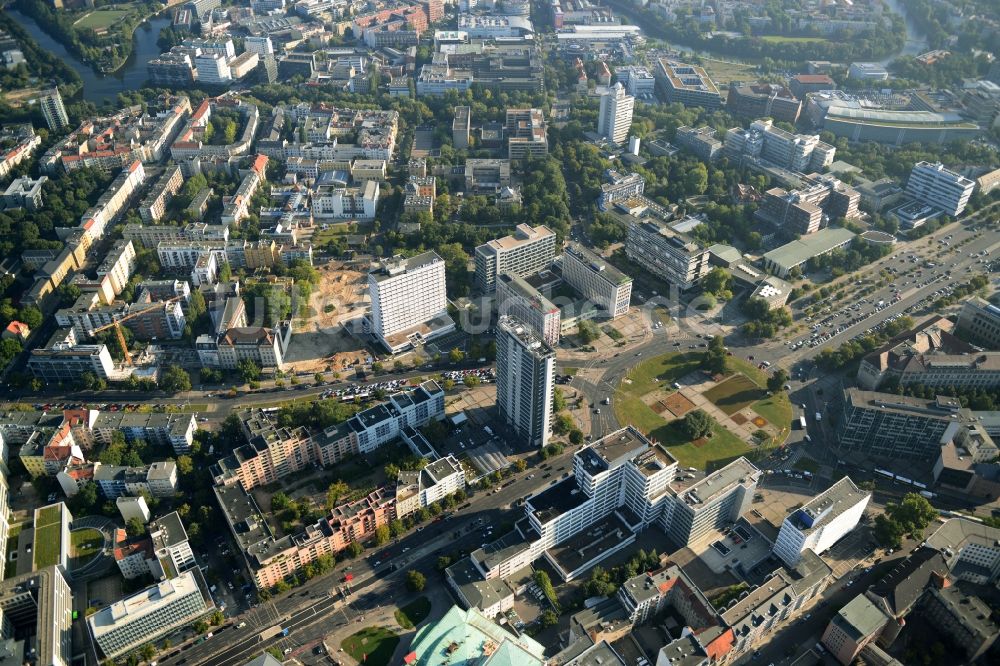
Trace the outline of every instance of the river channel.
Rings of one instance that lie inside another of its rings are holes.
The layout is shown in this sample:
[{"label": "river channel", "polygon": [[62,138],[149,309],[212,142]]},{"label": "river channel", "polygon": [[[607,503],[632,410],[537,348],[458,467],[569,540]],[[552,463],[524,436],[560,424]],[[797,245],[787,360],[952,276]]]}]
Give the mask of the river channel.
[{"label": "river channel", "polygon": [[21,25],[41,47],[51,52],[72,66],[83,80],[83,98],[100,105],[109,100],[113,101],[120,92],[138,90],[148,78],[147,69],[147,62],[161,53],[156,41],[162,29],[170,25],[170,18],[161,16],[147,20],[135,30],[133,49],[132,53],[124,65],[112,74],[102,75],[80,60],[61,43],[47,33],[30,17],[18,11],[9,8],[4,10],[7,14]]}]

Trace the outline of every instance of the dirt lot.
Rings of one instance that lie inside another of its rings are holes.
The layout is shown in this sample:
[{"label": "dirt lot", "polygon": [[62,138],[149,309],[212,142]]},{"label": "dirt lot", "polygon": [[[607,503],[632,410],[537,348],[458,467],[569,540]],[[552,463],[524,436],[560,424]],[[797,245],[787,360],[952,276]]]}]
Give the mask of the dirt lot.
[{"label": "dirt lot", "polygon": [[345,331],[343,324],[362,316],[368,303],[366,274],[355,267],[338,262],[330,262],[317,268],[321,276],[321,281],[314,289],[310,300],[308,316],[297,322],[297,329],[293,334],[286,358],[291,370],[299,372],[311,372],[331,370],[341,371],[359,362],[364,362],[369,355],[357,339]]}]

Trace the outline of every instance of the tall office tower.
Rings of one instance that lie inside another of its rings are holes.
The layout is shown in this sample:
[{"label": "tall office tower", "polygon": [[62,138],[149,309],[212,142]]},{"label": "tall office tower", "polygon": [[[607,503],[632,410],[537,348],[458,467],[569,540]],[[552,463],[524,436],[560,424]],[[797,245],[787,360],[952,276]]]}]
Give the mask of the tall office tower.
[{"label": "tall office tower", "polygon": [[945,168],[943,164],[921,161],[914,166],[907,182],[906,193],[925,204],[941,209],[948,215],[957,216],[964,210],[975,187],[975,182],[955,172]]},{"label": "tall office tower", "polygon": [[409,338],[418,334],[425,338],[432,333],[429,323],[438,319],[451,321],[447,313],[447,302],[444,260],[432,250],[410,258],[396,257],[384,261],[380,267],[369,274],[369,293],[372,307],[370,319],[372,331],[390,350],[395,351],[409,345]]},{"label": "tall office tower", "polygon": [[528,326],[516,318],[505,316],[498,321],[496,340],[497,402],[500,414],[517,432],[535,446],[545,447],[550,434],[555,362],[555,352]]},{"label": "tall office tower", "polygon": [[555,234],[545,226],[531,227],[525,224],[516,226],[514,235],[492,240],[476,248],[475,259],[476,282],[482,293],[492,293],[495,289],[498,275],[508,273],[518,277],[526,277],[548,266],[554,258],[556,238]]},{"label": "tall office tower", "polygon": [[621,83],[616,83],[609,91],[601,97],[598,124],[598,134],[605,138],[610,142],[617,145],[625,142],[631,127],[635,98],[627,94]]},{"label": "tall office tower", "polygon": [[69,126],[69,121],[67,113],[65,109],[61,95],[57,87],[53,87],[40,95],[38,102],[46,122],[50,130],[60,130]]}]

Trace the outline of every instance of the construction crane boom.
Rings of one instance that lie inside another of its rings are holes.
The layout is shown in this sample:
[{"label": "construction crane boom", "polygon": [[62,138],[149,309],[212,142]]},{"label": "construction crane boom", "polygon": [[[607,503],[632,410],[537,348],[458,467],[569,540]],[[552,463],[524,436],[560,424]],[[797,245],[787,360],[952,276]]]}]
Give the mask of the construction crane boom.
[{"label": "construction crane boom", "polygon": [[176,296],[165,300],[152,303],[148,306],[119,318],[115,319],[112,323],[90,330],[91,335],[95,335],[106,330],[114,328],[118,342],[122,350],[124,359],[127,365],[133,366],[133,358],[129,350],[122,330],[121,323],[127,321],[163,306],[163,304],[175,302],[181,299],[181,296]]}]

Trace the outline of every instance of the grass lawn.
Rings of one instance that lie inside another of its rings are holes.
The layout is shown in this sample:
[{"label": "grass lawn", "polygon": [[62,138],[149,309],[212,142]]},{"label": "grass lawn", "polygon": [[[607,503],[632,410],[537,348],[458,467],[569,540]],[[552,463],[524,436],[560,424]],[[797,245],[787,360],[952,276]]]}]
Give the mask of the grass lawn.
[{"label": "grass lawn", "polygon": [[753,363],[734,356],[732,357],[727,357],[727,369],[731,372],[740,373],[748,377],[760,387],[765,387],[767,383],[767,374],[758,368]]},{"label": "grass lawn", "polygon": [[[650,437],[668,448],[682,466],[713,470],[750,451],[750,447],[736,436],[721,426],[716,424],[713,436],[702,446],[695,446],[681,433],[678,422],[668,422],[642,401],[642,396],[666,383],[671,383],[688,374],[699,369],[704,352],[673,352],[642,362],[630,370],[628,377],[632,383],[621,382],[614,406],[616,417],[621,424],[631,424]],[[747,390],[760,391],[759,387],[745,377],[736,380]],[[734,371],[740,371],[749,363],[733,364]],[[758,394],[748,404],[762,397]],[[663,381],[657,382],[658,377]]]},{"label": "grass lawn", "polygon": [[703,58],[702,61],[706,71],[713,80],[726,83],[736,80],[756,80],[756,66],[753,65],[729,62],[707,58]]},{"label": "grass lawn", "polygon": [[392,631],[382,627],[368,627],[354,634],[343,640],[341,646],[354,660],[367,666],[388,666],[395,649],[399,642],[399,637]]},{"label": "grass lawn", "polygon": [[749,446],[725,428],[717,424],[713,428],[713,436],[703,446],[697,446],[688,440],[680,431],[678,420],[649,433],[651,437],[667,446],[668,451],[678,460],[679,465],[685,467],[689,466],[710,472],[719,469],[739,457],[747,454],[750,450]]},{"label": "grass lawn", "polygon": [[61,526],[59,521],[45,525],[35,525],[34,556],[35,568],[39,569],[59,563],[59,558],[61,539]]},{"label": "grass lawn", "polygon": [[58,505],[54,505],[38,510],[37,527],[43,527],[60,521],[61,513],[60,507]]},{"label": "grass lawn", "polygon": [[627,377],[632,383],[623,381],[619,386],[619,390],[634,397],[640,397],[661,386],[661,382],[655,380],[659,377],[665,383],[669,384],[690,373],[699,369],[704,354],[700,352],[673,352],[643,362],[629,370]]},{"label": "grass lawn", "polygon": [[111,27],[125,16],[128,12],[124,10],[116,9],[101,9],[90,12],[76,21],[74,27],[81,29],[91,29],[96,30]]},{"label": "grass lawn", "polygon": [[84,528],[86,529],[77,530],[70,532],[70,553],[73,568],[81,567],[101,551],[104,544],[104,536],[100,531],[92,528]]},{"label": "grass lawn", "polygon": [[697,446],[690,442],[682,433],[679,426],[680,421],[667,422],[637,397],[629,396],[617,399],[614,406],[616,416],[620,424],[632,424],[651,438],[664,445],[678,461],[680,465],[686,467],[691,466],[700,469],[713,470],[750,451],[749,446],[719,424],[715,426],[713,435],[704,446]]},{"label": "grass lawn", "polygon": [[783,390],[777,393],[767,397],[752,405],[751,409],[765,419],[781,433],[777,443],[783,442],[791,430],[792,407],[789,397]]},{"label": "grass lawn", "polygon": [[821,43],[829,41],[827,38],[821,37],[795,36],[790,36],[770,35],[761,37],[762,40],[769,43]]},{"label": "grass lawn", "polygon": [[741,374],[735,374],[702,394],[726,414],[730,416],[765,397],[765,392],[749,378]]},{"label": "grass lawn", "polygon": [[[349,223],[330,223],[326,229],[318,228],[314,233],[312,240],[313,245],[317,247],[324,245],[339,236],[350,234],[368,234],[372,229],[372,224],[367,222]],[[351,230],[351,224],[355,225],[355,231]]]},{"label": "grass lawn", "polygon": [[395,612],[395,617],[401,626],[407,629],[413,628],[426,619],[429,614],[431,607],[431,603],[427,597],[421,597]]}]

